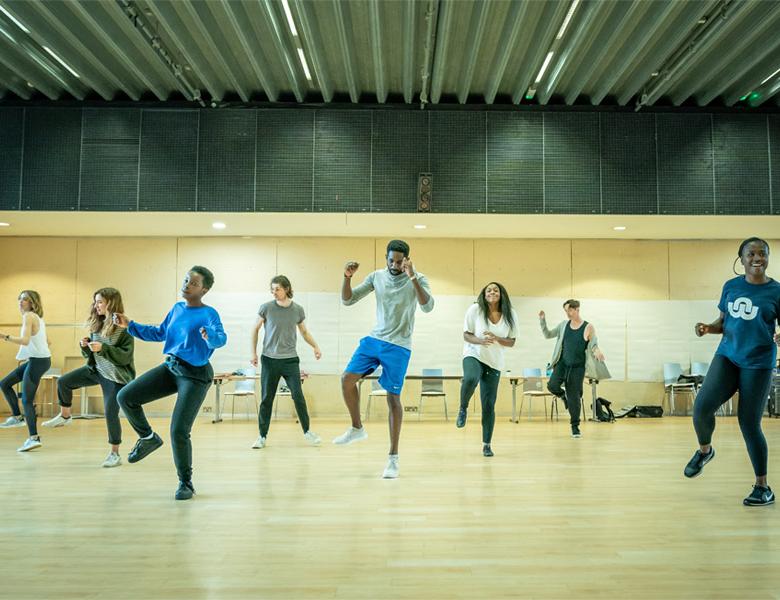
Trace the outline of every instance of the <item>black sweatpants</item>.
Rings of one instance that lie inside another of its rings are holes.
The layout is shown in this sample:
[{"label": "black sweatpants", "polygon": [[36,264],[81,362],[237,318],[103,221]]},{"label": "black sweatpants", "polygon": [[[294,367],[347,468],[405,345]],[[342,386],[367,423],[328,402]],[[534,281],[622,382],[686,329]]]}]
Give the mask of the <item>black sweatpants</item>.
[{"label": "black sweatpants", "polygon": [[57,385],[59,406],[72,407],[73,391],[79,389],[95,385],[101,385],[103,397],[105,418],[108,432],[108,443],[114,445],[121,445],[121,426],[119,416],[119,404],[116,397],[125,384],[115,382],[104,377],[91,367],[84,366],[62,376],[59,380]]},{"label": "black sweatpants", "polygon": [[469,402],[478,384],[479,384],[482,413],[482,422],[483,444],[491,444],[495,421],[495,408],[498,386],[500,382],[500,371],[492,368],[473,357],[463,357],[463,378],[461,384],[460,409],[464,411],[468,409]]},{"label": "black sweatpants", "polygon": [[192,448],[190,436],[191,430],[207,392],[213,381],[213,369],[209,363],[200,367],[191,365],[173,356],[169,356],[165,363],[148,371],[127,385],[119,392],[118,400],[133,428],[140,437],[148,437],[153,431],[144,414],[143,405],[170,395],[178,394],[171,418],[170,433],[174,461],[179,479],[183,481],[190,481],[192,474]]},{"label": "black sweatpants", "polygon": [[562,398],[570,415],[570,421],[572,426],[579,426],[580,418],[581,403],[585,373],[585,366],[566,366],[562,360],[556,363],[547,385],[548,390],[557,397]]},{"label": "black sweatpants", "polygon": [[281,359],[272,358],[261,355],[261,391],[262,397],[258,416],[260,436],[266,437],[270,426],[273,404],[280,379],[283,377],[290,391],[300,423],[304,433],[309,432],[310,422],[306,402],[302,390],[300,375],[300,359],[296,357]]},{"label": "black sweatpants", "polygon": [[710,445],[715,427],[715,414],[718,408],[739,390],[738,421],[756,477],[767,475],[768,449],[765,437],[761,428],[761,421],[768,399],[772,378],[772,369],[750,369],[740,368],[724,356],[715,355],[711,363],[703,384],[696,397],[693,412],[693,421],[698,440],[700,445]]},{"label": "black sweatpants", "polygon": [[34,401],[42,377],[51,366],[51,358],[31,358],[8,374],[0,383],[0,387],[11,409],[13,416],[21,416],[18,399],[14,386],[21,382],[22,386],[23,405],[27,427],[31,437],[37,435],[37,419]]}]

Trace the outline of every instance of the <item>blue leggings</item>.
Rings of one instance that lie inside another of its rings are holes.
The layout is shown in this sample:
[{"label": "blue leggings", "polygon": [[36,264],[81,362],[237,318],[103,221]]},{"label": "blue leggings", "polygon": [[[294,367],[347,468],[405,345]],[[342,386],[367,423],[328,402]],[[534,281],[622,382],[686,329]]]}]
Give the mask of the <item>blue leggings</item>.
[{"label": "blue leggings", "polygon": [[693,421],[698,440],[700,445],[710,445],[715,426],[715,412],[739,390],[738,421],[756,477],[762,477],[767,474],[768,452],[766,440],[761,428],[761,420],[767,404],[772,377],[772,369],[750,369],[740,368],[724,356],[715,355],[694,404]]}]

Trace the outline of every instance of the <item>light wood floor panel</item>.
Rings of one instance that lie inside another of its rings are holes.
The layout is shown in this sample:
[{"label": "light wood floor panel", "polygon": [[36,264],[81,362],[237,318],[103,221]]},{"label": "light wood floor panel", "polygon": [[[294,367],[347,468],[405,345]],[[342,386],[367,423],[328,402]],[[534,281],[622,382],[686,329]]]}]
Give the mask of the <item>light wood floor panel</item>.
[{"label": "light wood floor panel", "polygon": [[[681,471],[696,445],[690,419],[670,418],[584,425],[582,440],[570,439],[566,422],[497,423],[492,460],[481,457],[479,420],[471,417],[464,431],[450,423],[407,421],[402,434],[400,480],[380,480],[387,446],[387,424],[372,420],[367,442],[336,448],[329,441],[344,430],[347,422],[315,421],[312,428],[324,437],[322,448],[307,447],[296,424],[274,421],[265,450],[249,449],[257,434],[254,422],[197,423],[194,436],[196,498],[188,503],[172,500],[176,482],[165,418],[153,421],[167,445],[140,463],[107,470],[99,467],[107,451],[103,421],[79,421],[64,429],[42,430],[44,448],[27,454],[16,454],[26,430],[0,430],[0,475],[4,513],[0,533],[4,569],[0,599],[161,599],[464,598],[780,598],[780,526],[776,507],[746,509],[741,503],[752,483],[751,470],[735,418],[719,419],[715,442],[718,454],[699,479],[685,480]],[[780,448],[780,422],[766,419],[764,425],[770,445],[770,484],[774,473],[771,450]],[[125,421],[124,457],[136,438]]]}]

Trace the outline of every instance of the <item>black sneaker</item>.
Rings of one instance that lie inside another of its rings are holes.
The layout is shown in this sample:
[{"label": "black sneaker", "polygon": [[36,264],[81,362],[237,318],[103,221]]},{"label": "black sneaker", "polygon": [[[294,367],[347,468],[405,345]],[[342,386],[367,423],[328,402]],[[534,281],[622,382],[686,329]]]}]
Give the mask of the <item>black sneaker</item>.
[{"label": "black sneaker", "polygon": [[572,425],[571,428],[571,434],[572,438],[581,438],[582,436],[581,432],[578,425]]},{"label": "black sneaker", "polygon": [[163,445],[163,440],[154,432],[152,437],[148,439],[139,439],[128,455],[128,462],[133,463],[138,462]]},{"label": "black sneaker", "polygon": [[175,493],[175,500],[187,500],[192,498],[195,493],[194,487],[191,481],[180,481],[177,489]]},{"label": "black sneaker", "polygon": [[487,457],[491,457],[495,455],[494,454],[491,448],[490,444],[483,444],[483,456]]},{"label": "black sneaker", "polygon": [[467,417],[467,412],[464,408],[459,409],[459,410],[457,418],[456,423],[457,428],[463,428],[465,425]]},{"label": "black sneaker", "polygon": [[714,448],[711,447],[709,454],[702,454],[701,450],[696,450],[692,458],[686,466],[684,470],[684,475],[689,478],[695,477],[701,474],[704,466],[714,458],[715,453]]},{"label": "black sneaker", "polygon": [[775,500],[775,496],[771,489],[771,488],[758,485],[754,485],[751,494],[743,500],[743,504],[747,506],[764,506],[774,504]]}]

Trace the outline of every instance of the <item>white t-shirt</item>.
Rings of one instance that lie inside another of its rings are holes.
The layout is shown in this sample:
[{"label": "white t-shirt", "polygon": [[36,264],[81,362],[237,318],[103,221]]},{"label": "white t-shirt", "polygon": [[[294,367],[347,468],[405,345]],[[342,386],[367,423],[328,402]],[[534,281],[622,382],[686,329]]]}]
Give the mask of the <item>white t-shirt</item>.
[{"label": "white t-shirt", "polygon": [[[482,338],[487,330],[497,337],[506,338],[516,338],[516,330],[518,322],[518,314],[512,309],[512,314],[514,325],[510,328],[503,315],[497,324],[493,324],[480,313],[479,305],[475,303],[470,306],[466,313],[464,323],[464,332],[471,332],[477,337]],[[476,345],[464,341],[463,357],[473,357],[490,367],[500,371],[504,371],[504,347],[497,343],[486,345]]]}]

